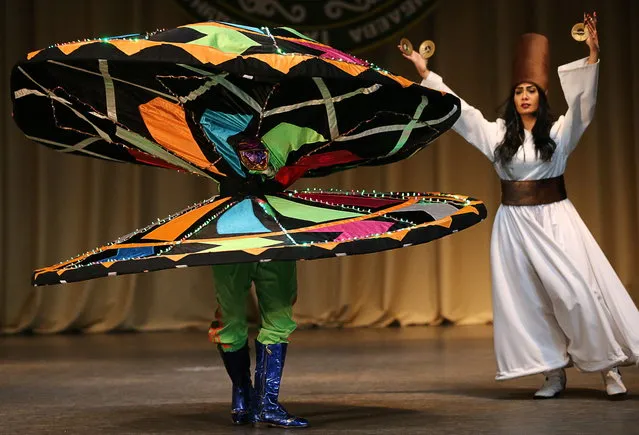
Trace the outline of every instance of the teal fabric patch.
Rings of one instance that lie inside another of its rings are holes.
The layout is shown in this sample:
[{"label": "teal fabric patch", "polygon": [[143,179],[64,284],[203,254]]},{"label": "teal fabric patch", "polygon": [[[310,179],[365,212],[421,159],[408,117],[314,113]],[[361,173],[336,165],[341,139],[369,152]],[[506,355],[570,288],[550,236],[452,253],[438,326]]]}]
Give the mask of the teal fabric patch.
[{"label": "teal fabric patch", "polygon": [[217,232],[220,234],[237,234],[258,233],[271,232],[260,221],[254,213],[251,199],[245,199],[228,210],[217,220]]},{"label": "teal fabric patch", "polygon": [[228,138],[245,130],[250,122],[253,116],[244,114],[229,114],[206,109],[201,118],[200,123],[203,127],[206,135],[210,141],[214,143],[218,152],[239,176],[246,178],[246,177],[236,150],[227,143]]}]

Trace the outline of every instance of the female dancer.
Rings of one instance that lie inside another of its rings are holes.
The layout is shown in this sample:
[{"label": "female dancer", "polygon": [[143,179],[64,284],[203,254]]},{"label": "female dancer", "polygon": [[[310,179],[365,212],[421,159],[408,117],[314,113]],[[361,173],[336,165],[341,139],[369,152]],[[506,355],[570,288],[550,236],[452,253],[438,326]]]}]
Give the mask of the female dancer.
[{"label": "female dancer", "polygon": [[[543,35],[522,34],[515,60],[511,94],[502,117],[495,122],[487,122],[479,111],[462,100],[461,117],[452,128],[490,159],[501,180],[503,202],[496,213],[491,240],[491,261],[494,319],[494,342],[498,369],[496,379],[501,380],[542,373],[547,377],[544,384],[535,394],[535,398],[554,398],[565,389],[566,379],[564,368],[571,364],[586,372],[601,371],[609,397],[626,393],[617,365],[637,363],[639,356],[639,312],[605,256],[566,195],[563,178],[567,159],[594,116],[599,66],[599,45],[595,15],[586,14],[584,19],[588,32],[589,57],[559,67],[558,72],[568,106],[568,112],[555,121],[551,116],[546,96],[548,83],[548,41]],[[417,53],[404,56],[412,61],[423,78],[422,85],[434,89],[451,92],[438,75],[428,70],[426,60]]]}]

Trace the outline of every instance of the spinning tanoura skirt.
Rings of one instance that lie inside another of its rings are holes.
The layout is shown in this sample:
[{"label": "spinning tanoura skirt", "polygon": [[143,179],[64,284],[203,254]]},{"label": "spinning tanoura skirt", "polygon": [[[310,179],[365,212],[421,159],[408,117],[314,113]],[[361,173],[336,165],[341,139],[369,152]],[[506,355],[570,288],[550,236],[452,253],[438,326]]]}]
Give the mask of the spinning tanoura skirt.
[{"label": "spinning tanoura skirt", "polygon": [[157,222],[104,246],[58,265],[37,270],[34,275],[35,285],[54,284],[131,273],[203,265],[244,262],[313,259],[369,253],[421,244],[461,230],[477,223],[486,217],[486,209],[481,202],[466,197],[437,193],[397,193],[390,194],[309,190],[284,192],[260,197],[217,196]]},{"label": "spinning tanoura skirt", "polygon": [[90,253],[35,273],[34,284],[68,282],[105,276],[187,266],[252,261],[310,259],[378,251],[426,242],[467,227],[486,217],[481,202],[457,195],[415,194],[372,195],[361,192],[286,191],[299,177],[316,177],[364,165],[385,165],[411,156],[448,130],[460,115],[460,101],[456,96],[425,88],[365,61],[310,39],[289,28],[257,28],[209,21],[145,34],[87,40],[53,45],[30,54],[13,68],[11,79],[14,120],[30,139],[61,152],[112,161],[157,166],[191,173],[226,185],[224,196],[213,198]]}]

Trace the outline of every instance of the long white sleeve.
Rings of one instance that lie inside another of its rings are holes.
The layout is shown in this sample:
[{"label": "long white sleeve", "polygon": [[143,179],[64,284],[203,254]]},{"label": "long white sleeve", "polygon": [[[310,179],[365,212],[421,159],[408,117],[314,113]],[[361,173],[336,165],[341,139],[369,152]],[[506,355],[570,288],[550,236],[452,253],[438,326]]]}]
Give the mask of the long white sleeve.
[{"label": "long white sleeve", "polygon": [[[491,122],[487,121],[479,110],[469,105],[467,102],[460,98],[461,102],[461,114],[459,118],[452,128],[467,141],[478,149],[487,157],[492,161],[494,160],[494,150],[503,137],[503,130],[497,122]],[[443,81],[442,77],[431,71],[426,78],[421,83],[421,85],[432,89],[446,92],[458,96]]]},{"label": "long white sleeve", "polygon": [[567,155],[573,151],[594,116],[597,95],[599,68],[599,62],[592,64],[587,64],[587,57],[561,66],[557,68],[562,88],[568,107],[566,114],[559,119],[550,134],[558,139],[558,147]]}]

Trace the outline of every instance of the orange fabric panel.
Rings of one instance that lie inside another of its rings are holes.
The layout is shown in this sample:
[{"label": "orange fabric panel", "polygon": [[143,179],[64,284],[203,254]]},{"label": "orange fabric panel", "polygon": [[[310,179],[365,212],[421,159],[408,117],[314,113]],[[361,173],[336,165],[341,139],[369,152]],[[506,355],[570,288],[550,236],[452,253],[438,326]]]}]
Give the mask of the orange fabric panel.
[{"label": "orange fabric panel", "polygon": [[107,42],[116,47],[121,51],[130,56],[130,55],[135,54],[144,49],[151,47],[165,44],[164,42],[145,40],[147,39],[140,39],[136,41],[132,40],[128,40],[122,39],[123,40],[114,39]]},{"label": "orange fabric panel", "polygon": [[441,226],[449,229],[452,224],[452,220],[453,221],[451,216],[449,216],[443,219],[439,220],[428,224]]},{"label": "orange fabric panel", "polygon": [[325,242],[327,243],[321,243],[316,245],[319,247],[328,250],[332,250],[339,245],[341,244],[337,242]]},{"label": "orange fabric panel", "polygon": [[[341,69],[351,75],[356,76],[370,68],[363,66],[337,60],[323,58],[324,61],[333,65]],[[407,87],[415,83],[402,77],[394,75],[390,73],[379,70],[378,73],[382,74],[395,81],[403,87]]]},{"label": "orange fabric panel", "polygon": [[359,65],[337,60],[326,58],[322,58],[322,60],[333,65],[334,66],[339,68],[352,76],[356,76],[370,68]]},{"label": "orange fabric panel", "polygon": [[479,215],[479,212],[476,207],[472,206],[467,206],[460,210],[460,214],[462,213],[466,213],[471,212],[477,215]]},{"label": "orange fabric panel", "polygon": [[254,58],[266,63],[275,69],[285,74],[289,72],[291,68],[309,59],[313,58],[313,56],[300,54],[285,56],[275,56],[272,54],[260,53],[262,54],[255,54],[244,56],[246,58]]},{"label": "orange fabric panel", "polygon": [[35,56],[43,50],[41,49],[39,50],[33,51],[27,54],[27,60],[30,60]]},{"label": "orange fabric panel", "polygon": [[209,160],[205,157],[191,133],[189,127],[186,122],[186,116],[184,110],[180,105],[169,102],[160,97],[159,96],[147,103],[140,105],[139,109],[146,126],[156,142],[172,152],[176,155],[197,166],[218,174],[222,175]]},{"label": "orange fabric panel", "polygon": [[268,248],[257,248],[243,249],[244,252],[257,256],[258,256],[268,249],[270,249],[270,247]]},{"label": "orange fabric panel", "polygon": [[392,233],[386,236],[387,237],[398,241],[402,241],[405,237],[408,231],[409,230],[401,230]]},{"label": "orange fabric panel", "polygon": [[[397,82],[403,87],[405,88],[415,84],[415,83],[401,76],[397,76],[392,74],[384,74],[391,78]],[[445,95],[445,91],[443,94]]]},{"label": "orange fabric panel", "polygon": [[165,255],[165,257],[175,262],[177,262],[179,261],[188,255],[189,254],[180,254],[176,255]]},{"label": "orange fabric panel", "polygon": [[198,220],[215,208],[231,198],[226,197],[205,206],[197,208],[188,212],[157,228],[143,237],[143,239],[149,239],[169,241],[175,241],[178,237]]},{"label": "orange fabric panel", "polygon": [[80,42],[76,43],[67,43],[59,45],[57,45],[57,48],[61,50],[65,55],[68,55],[80,47],[85,45],[88,43],[86,42]]}]

